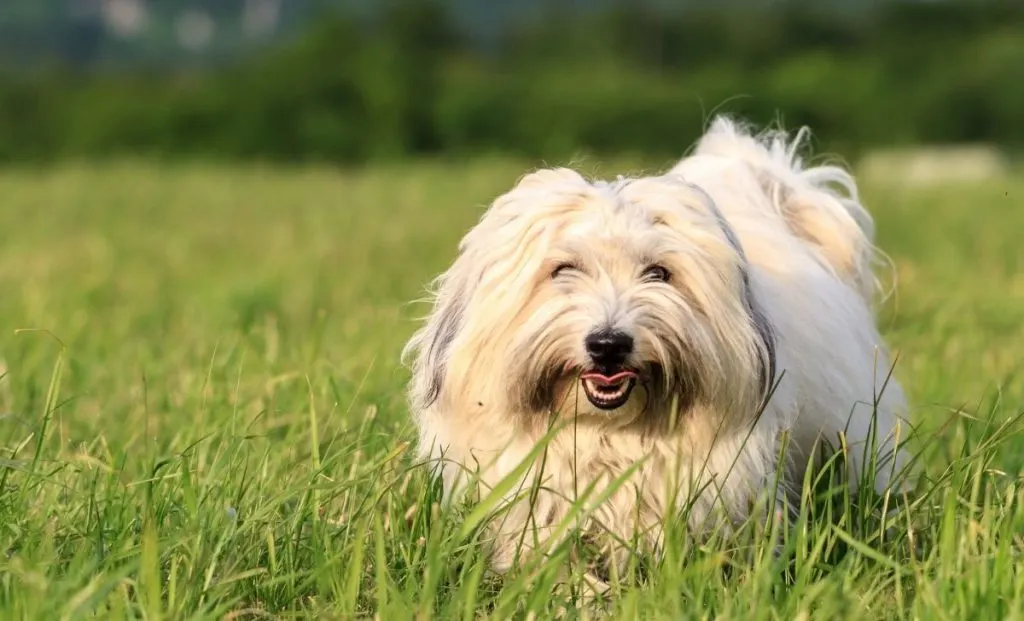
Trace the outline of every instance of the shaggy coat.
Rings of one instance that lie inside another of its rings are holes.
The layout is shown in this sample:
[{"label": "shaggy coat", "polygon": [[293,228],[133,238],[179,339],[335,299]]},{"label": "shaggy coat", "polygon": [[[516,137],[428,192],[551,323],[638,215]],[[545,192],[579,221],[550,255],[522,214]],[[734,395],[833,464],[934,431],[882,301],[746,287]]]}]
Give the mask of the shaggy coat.
[{"label": "shaggy coat", "polygon": [[[404,350],[413,372],[409,392],[420,456],[436,463],[449,499],[469,490],[478,498],[496,487],[508,505],[491,527],[495,570],[507,570],[521,553],[557,543],[569,523],[605,545],[611,560],[623,559],[621,542],[643,541],[657,550],[665,520],[682,520],[695,537],[717,523],[734,523],[751,516],[756,507],[784,510],[823,437],[834,444],[844,435],[855,482],[869,457],[884,465],[873,477],[880,492],[904,459],[895,449],[905,405],[871,307],[875,291],[873,221],[859,202],[854,178],[837,166],[805,167],[796,154],[802,135],[791,141],[779,133],[755,135],[728,119],[718,118],[689,154],[665,175],[601,182],[563,168],[530,173],[494,202],[461,242],[454,263],[436,281],[432,311]],[[781,437],[788,436],[785,463],[779,463]]]}]

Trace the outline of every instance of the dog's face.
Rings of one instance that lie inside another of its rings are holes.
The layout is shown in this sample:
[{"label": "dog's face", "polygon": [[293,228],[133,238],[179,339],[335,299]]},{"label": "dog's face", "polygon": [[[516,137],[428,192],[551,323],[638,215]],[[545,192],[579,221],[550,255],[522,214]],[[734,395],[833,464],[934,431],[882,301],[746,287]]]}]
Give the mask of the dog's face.
[{"label": "dog's face", "polygon": [[671,407],[679,414],[695,403],[713,401],[719,406],[746,407],[761,396],[773,349],[770,331],[752,296],[746,264],[735,237],[704,194],[675,178],[661,177],[594,185],[569,170],[535,172],[498,200],[460,245],[460,256],[442,279],[433,317],[410,345],[419,351],[414,394],[425,407],[438,397],[492,405],[535,420],[551,412],[581,416],[619,417],[666,416]]}]

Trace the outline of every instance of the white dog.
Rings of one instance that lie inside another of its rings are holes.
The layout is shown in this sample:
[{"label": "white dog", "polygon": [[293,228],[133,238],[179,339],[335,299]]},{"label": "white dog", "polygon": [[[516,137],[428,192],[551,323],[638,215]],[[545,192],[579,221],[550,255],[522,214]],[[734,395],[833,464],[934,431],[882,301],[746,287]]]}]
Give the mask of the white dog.
[{"label": "white dog", "polygon": [[[438,460],[448,498],[469,488],[479,493],[495,487],[510,506],[492,527],[495,570],[509,569],[520,552],[556,543],[569,523],[610,546],[609,560],[622,560],[620,542],[641,539],[658,548],[664,520],[679,514],[692,534],[706,533],[712,515],[742,521],[769,491],[768,509],[786,509],[787,493],[775,495],[772,478],[778,473],[786,491],[798,487],[822,437],[834,444],[844,435],[855,482],[869,458],[880,462],[875,484],[881,492],[905,461],[897,445],[905,402],[874,320],[873,221],[858,201],[855,179],[838,167],[804,167],[795,154],[802,137],[790,142],[779,132],[756,136],[735,122],[719,118],[691,154],[662,176],[594,183],[567,169],[542,170],[525,176],[512,190],[498,198],[461,242],[455,263],[438,280],[432,313],[405,348],[413,369],[410,395],[421,457]],[[785,464],[777,464],[783,432],[789,437]]]}]

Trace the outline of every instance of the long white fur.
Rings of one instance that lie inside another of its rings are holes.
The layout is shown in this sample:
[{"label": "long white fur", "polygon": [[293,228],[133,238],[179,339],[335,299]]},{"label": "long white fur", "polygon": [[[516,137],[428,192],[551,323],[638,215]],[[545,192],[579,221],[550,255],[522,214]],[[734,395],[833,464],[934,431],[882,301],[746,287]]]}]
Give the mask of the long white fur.
[{"label": "long white fur", "polygon": [[[434,306],[424,326],[411,338],[404,353],[411,362],[410,404],[419,435],[418,454],[438,464],[448,499],[468,490],[482,495],[508,477],[524,485],[501,490],[511,506],[491,527],[495,570],[509,569],[518,554],[558,543],[558,525],[569,521],[607,544],[612,557],[622,558],[614,539],[631,542],[638,531],[656,549],[664,520],[683,514],[694,536],[706,532],[720,515],[728,522],[744,519],[769,487],[776,471],[794,488],[820,440],[845,436],[857,478],[874,413],[880,460],[893,459],[894,440],[903,436],[905,401],[873,317],[873,222],[858,198],[854,178],[838,167],[804,167],[795,154],[802,136],[791,142],[779,133],[756,136],[738,123],[719,117],[686,157],[664,176],[593,183],[568,169],[543,170],[527,175],[512,190],[497,199],[459,245],[458,257],[436,283]],[[626,405],[611,413],[590,406],[572,370],[588,365],[583,340],[592,330],[610,326],[635,336],[637,364],[653,361],[665,366],[665,385],[635,390]],[[665,263],[673,273],[671,284],[644,282],[640,275],[649,262]],[[778,384],[760,415],[766,360],[773,358]],[[518,470],[551,426],[563,423],[527,470]],[[889,486],[889,473],[905,464],[900,451],[893,462],[874,476],[879,491]],[[580,266],[573,274],[551,278],[552,268],[566,260]],[[776,464],[782,432],[790,434],[787,464]],[[538,411],[534,400],[551,390],[550,411]],[[603,500],[578,500],[588,488]]]}]

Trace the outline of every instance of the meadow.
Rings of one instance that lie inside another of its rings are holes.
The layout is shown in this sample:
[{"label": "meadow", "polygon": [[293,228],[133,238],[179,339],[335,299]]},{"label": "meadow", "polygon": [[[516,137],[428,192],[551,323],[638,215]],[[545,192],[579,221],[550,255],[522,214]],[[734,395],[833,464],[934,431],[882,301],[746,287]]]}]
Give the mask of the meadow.
[{"label": "meadow", "polygon": [[[438,492],[412,460],[399,351],[425,309],[412,303],[452,257],[457,241],[495,195],[507,188],[531,164],[501,159],[459,163],[398,164],[351,170],[119,161],[0,171],[0,619],[546,618],[573,596],[552,586],[560,556],[529,574],[498,580],[487,574],[472,511],[437,507]],[[610,609],[614,618],[715,619],[1023,619],[1024,611],[1023,438],[1018,420],[1024,409],[1024,181],[1007,179],[913,187],[866,181],[863,194],[878,223],[880,245],[893,260],[895,292],[879,309],[879,320],[898,355],[896,373],[907,387],[922,434],[921,467],[926,476],[914,502],[884,537],[867,509],[843,498],[806,515],[786,540],[787,554],[775,559],[760,541],[679,546],[634,584],[623,583]],[[584,162],[584,167],[610,177],[636,165]]]}]

